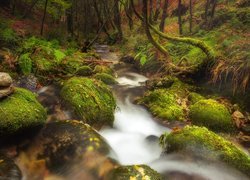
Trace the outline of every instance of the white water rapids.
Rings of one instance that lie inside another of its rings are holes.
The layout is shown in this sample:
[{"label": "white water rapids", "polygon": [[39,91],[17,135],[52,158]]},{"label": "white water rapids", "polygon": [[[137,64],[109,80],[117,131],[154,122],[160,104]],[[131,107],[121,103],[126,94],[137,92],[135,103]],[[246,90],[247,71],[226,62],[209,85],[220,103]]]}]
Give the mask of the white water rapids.
[{"label": "white water rapids", "polygon": [[168,176],[168,179],[187,180],[185,179],[208,180],[247,180],[248,178],[236,170],[224,165],[224,164],[199,161],[191,161],[178,155],[169,155],[164,158],[160,158],[161,152],[158,142],[158,137],[165,132],[170,132],[170,129],[162,126],[155,121],[150,113],[144,108],[142,106],[133,104],[130,97],[133,92],[131,89],[141,86],[141,84],[147,80],[146,77],[136,73],[126,73],[117,78],[120,87],[123,87],[122,90],[118,88],[119,93],[122,94],[123,98],[119,97],[116,89],[115,91],[118,109],[115,113],[115,120],[113,128],[103,128],[99,133],[104,137],[115,152],[116,156],[114,158],[124,165],[142,164],[146,164],[161,173],[176,172],[182,174],[175,177]]}]

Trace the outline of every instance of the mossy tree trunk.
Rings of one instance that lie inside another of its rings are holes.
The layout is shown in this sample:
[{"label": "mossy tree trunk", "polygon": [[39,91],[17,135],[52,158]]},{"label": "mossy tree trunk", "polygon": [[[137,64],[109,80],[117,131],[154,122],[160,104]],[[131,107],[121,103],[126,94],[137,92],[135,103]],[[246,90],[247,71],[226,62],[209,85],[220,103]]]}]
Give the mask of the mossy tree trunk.
[{"label": "mossy tree trunk", "polygon": [[157,0],[156,4],[156,8],[153,20],[154,20],[155,23],[157,21],[160,14],[161,0]]},{"label": "mossy tree trunk", "polygon": [[189,32],[192,33],[192,24],[193,18],[192,5],[192,0],[189,0]]},{"label": "mossy tree trunk", "polygon": [[122,40],[123,36],[121,25],[121,19],[119,7],[119,0],[114,0],[114,19],[115,25],[118,31],[118,35],[117,40],[120,41]]}]

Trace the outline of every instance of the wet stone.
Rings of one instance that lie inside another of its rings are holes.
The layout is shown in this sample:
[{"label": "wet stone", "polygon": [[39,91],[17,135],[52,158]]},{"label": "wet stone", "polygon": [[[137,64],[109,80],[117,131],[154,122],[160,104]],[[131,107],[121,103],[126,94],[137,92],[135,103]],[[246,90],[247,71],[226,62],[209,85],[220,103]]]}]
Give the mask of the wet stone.
[{"label": "wet stone", "polygon": [[14,162],[12,159],[5,157],[7,156],[1,155],[0,156],[0,179],[3,180],[21,180],[22,178],[22,174],[19,168]]}]

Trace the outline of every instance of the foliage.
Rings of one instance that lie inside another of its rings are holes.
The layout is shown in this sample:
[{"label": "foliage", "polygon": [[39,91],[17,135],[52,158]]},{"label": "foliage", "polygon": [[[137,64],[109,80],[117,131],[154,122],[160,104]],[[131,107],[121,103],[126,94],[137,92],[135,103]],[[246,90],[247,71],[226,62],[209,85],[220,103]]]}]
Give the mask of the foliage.
[{"label": "foliage", "polygon": [[22,73],[25,74],[30,74],[32,71],[32,61],[30,57],[30,53],[26,53],[24,54],[23,54],[20,56],[18,61],[19,65],[20,68]]},{"label": "foliage", "polygon": [[81,76],[90,76],[93,72],[93,70],[88,66],[83,66],[79,67],[75,74]]},{"label": "foliage", "polygon": [[19,39],[15,32],[13,30],[10,26],[10,23],[5,20],[1,18],[0,19],[0,44],[1,42],[3,46],[4,45],[8,47],[8,46],[10,47],[17,44]]},{"label": "foliage", "polygon": [[108,74],[113,75],[114,73],[112,69],[110,67],[102,65],[96,65],[94,69],[94,73],[104,73]]},{"label": "foliage", "polygon": [[108,125],[112,126],[114,119],[114,111],[116,107],[116,103],[111,91],[106,85],[99,81],[86,78],[79,78],[75,77],[66,81],[61,91],[61,95],[64,100],[72,107],[76,115],[80,118],[85,122],[96,127],[100,127],[104,125]]},{"label": "foliage", "polygon": [[195,156],[201,157],[210,160],[220,160],[229,165],[234,167],[250,176],[250,171],[249,173],[250,165],[250,157],[245,152],[240,149],[234,144],[220,136],[210,131],[204,127],[191,126],[187,126],[181,130],[174,131],[169,134],[165,134],[160,137],[160,143],[163,147],[166,153],[182,153]]}]

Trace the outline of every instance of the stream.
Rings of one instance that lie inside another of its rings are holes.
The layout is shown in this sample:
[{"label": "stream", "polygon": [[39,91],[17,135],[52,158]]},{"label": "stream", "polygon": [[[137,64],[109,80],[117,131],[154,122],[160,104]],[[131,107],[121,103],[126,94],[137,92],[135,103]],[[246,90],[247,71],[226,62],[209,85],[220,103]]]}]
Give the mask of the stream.
[{"label": "stream", "polygon": [[147,110],[143,107],[132,102],[136,99],[136,97],[142,96],[145,91],[145,82],[148,78],[140,74],[134,69],[132,65],[126,64],[118,64],[117,58],[114,54],[107,51],[100,52],[101,58],[104,54],[105,59],[114,60],[115,65],[114,68],[117,74],[117,79],[118,85],[113,87],[113,91],[116,98],[118,108],[115,113],[115,119],[113,128],[102,128],[99,132],[107,141],[114,151],[115,155],[113,158],[123,165],[144,164],[148,165],[152,168],[164,175],[167,179],[186,180],[188,179],[199,180],[209,179],[214,180],[246,180],[249,178],[238,171],[219,162],[207,162],[182,156],[177,154],[170,154],[161,159],[161,153],[162,151],[159,145],[158,140],[159,136],[165,132],[170,132],[170,129],[159,124]]}]

